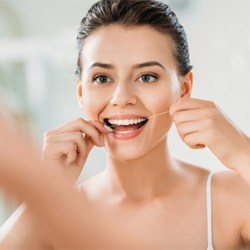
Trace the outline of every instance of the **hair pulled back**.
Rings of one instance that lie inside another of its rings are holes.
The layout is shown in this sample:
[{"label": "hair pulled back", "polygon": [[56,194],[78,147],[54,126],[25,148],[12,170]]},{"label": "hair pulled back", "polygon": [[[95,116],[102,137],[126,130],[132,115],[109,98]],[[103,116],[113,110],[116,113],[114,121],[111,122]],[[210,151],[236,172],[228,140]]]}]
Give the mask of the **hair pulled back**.
[{"label": "hair pulled back", "polygon": [[189,72],[193,68],[190,64],[189,51],[187,39],[185,31],[183,27],[179,22],[176,14],[172,11],[168,5],[156,0],[101,0],[96,3],[90,8],[85,17],[81,20],[81,24],[77,34],[78,56],[77,69],[76,74],[80,76],[82,69],[81,58],[81,54],[85,39],[94,31],[98,28],[112,24],[118,24],[127,26],[148,25],[170,36],[174,45],[173,55],[177,64],[178,73],[183,76]]}]

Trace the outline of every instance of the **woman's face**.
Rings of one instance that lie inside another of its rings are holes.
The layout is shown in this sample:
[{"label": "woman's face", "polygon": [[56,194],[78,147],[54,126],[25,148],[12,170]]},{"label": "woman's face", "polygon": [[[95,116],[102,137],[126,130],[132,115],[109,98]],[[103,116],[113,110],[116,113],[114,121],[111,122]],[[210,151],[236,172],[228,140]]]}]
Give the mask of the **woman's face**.
[{"label": "woman's face", "polygon": [[[147,117],[168,111],[172,103],[179,98],[181,91],[181,86],[177,76],[177,70],[176,63],[173,57],[173,46],[169,37],[149,26],[138,26],[126,27],[119,25],[111,25],[95,30],[85,41],[81,56],[82,68],[81,81],[78,85],[79,94],[81,97],[81,103],[88,118],[92,120],[107,121],[115,124],[115,131],[104,136],[105,147],[111,156],[122,160],[128,160],[137,158],[142,156],[165,139],[172,122],[169,114],[165,114],[146,120]],[[129,123],[138,123],[129,125],[123,125]]]}]

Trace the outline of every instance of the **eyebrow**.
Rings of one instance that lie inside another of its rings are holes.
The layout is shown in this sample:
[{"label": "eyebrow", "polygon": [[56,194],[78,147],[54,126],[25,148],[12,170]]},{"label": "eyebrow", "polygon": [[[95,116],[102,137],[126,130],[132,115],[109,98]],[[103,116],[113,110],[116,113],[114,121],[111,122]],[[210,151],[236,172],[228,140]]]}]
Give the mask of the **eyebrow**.
[{"label": "eyebrow", "polygon": [[137,69],[138,68],[149,67],[154,66],[158,66],[165,70],[167,69],[160,63],[156,61],[148,61],[150,62],[139,63],[141,64],[137,64],[133,67]]},{"label": "eyebrow", "polygon": [[103,63],[99,62],[97,62],[93,63],[90,67],[90,69],[96,67],[98,67],[108,69],[114,69],[114,66],[110,64]]},{"label": "eyebrow", "polygon": [[[135,69],[147,67],[158,66],[165,70],[167,69],[160,63],[156,61],[147,61],[149,62],[139,63],[141,64],[136,64],[133,68]],[[115,67],[111,64],[104,63],[98,62],[93,63],[90,67],[90,69],[91,69],[95,67],[97,67],[107,69],[114,69]]]}]

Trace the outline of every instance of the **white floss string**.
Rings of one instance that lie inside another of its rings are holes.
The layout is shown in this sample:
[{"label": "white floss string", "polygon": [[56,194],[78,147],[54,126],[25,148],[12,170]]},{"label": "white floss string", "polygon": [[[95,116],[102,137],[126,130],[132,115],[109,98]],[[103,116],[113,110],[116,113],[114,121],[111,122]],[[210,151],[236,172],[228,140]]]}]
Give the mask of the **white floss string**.
[{"label": "white floss string", "polygon": [[167,111],[154,115],[147,117],[148,119],[153,117],[160,116],[160,115],[169,113],[171,111]]}]

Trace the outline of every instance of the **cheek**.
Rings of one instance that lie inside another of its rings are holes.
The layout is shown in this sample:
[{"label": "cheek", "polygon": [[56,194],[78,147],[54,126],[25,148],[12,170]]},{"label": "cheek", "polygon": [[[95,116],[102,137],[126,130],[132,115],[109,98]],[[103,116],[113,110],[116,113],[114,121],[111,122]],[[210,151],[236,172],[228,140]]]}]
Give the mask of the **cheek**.
[{"label": "cheek", "polygon": [[104,104],[105,100],[103,100],[103,95],[99,92],[91,90],[86,87],[83,87],[82,94],[82,101],[84,109],[84,112],[89,119],[93,120],[97,120],[100,113],[104,107]]},{"label": "cheek", "polygon": [[[161,91],[152,92],[150,97],[148,97],[147,104],[148,109],[150,110],[153,115],[157,115],[170,110],[171,105],[178,99],[180,94],[179,83],[175,81],[175,84],[173,84],[165,85],[164,88],[161,88]],[[152,136],[152,140],[153,140],[157,143],[163,139],[167,134],[172,124],[172,120],[168,113],[167,114],[163,114],[152,118],[150,127]]]},{"label": "cheek", "polygon": [[176,90],[169,88],[165,88],[160,91],[154,92],[152,91],[150,95],[150,96],[147,97],[147,100],[146,105],[150,111],[154,114],[156,114],[167,111],[169,110],[171,105],[177,100],[179,95],[179,91],[175,89]]},{"label": "cheek", "polygon": [[[161,84],[156,88],[151,90],[150,96],[148,96],[146,104],[153,114],[164,112],[169,110],[171,105],[176,101],[177,101],[180,95],[180,85],[176,72],[172,69],[167,76],[161,80]],[[154,107],[153,109],[151,108]]]}]

